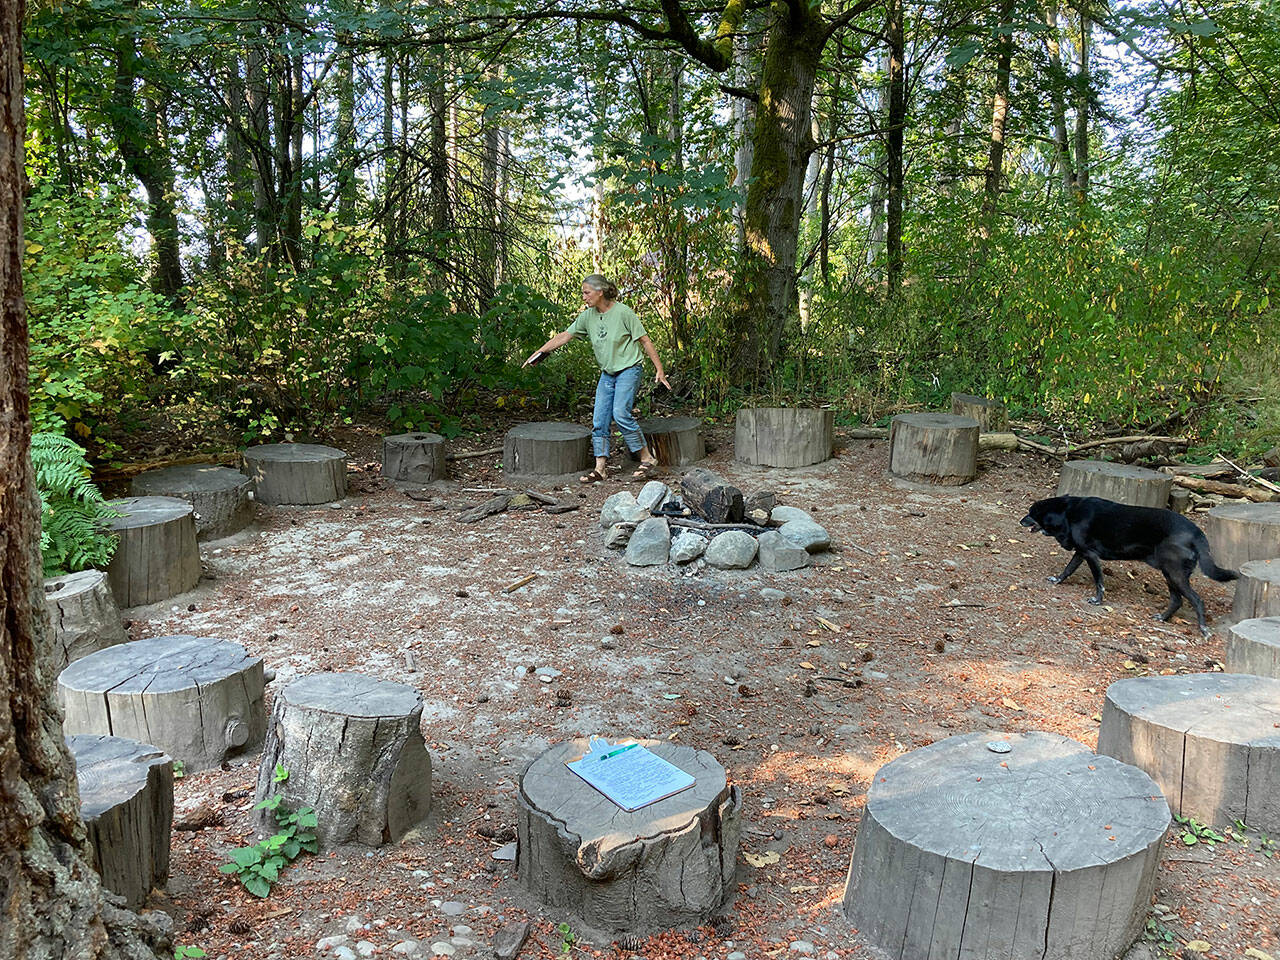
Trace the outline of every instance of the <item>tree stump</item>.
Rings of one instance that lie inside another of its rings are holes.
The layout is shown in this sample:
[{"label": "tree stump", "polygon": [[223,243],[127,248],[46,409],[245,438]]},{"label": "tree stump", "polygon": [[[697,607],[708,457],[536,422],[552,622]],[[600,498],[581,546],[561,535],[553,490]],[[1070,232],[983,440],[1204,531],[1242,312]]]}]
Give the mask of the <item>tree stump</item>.
[{"label": "tree stump", "polygon": [[70,663],[96,651],[127,641],[127,635],[105,574],[96,570],[88,570],[46,580],[44,584],[45,599],[51,622],[53,644],[56,652],[55,665],[59,672]]},{"label": "tree stump", "polygon": [[110,529],[118,536],[118,546],[108,566],[107,572],[113,595],[121,607],[129,607],[157,602],[194,588],[201,576],[201,569],[193,507],[187,501],[176,498],[147,496],[111,501],[108,506],[123,515],[110,521]]},{"label": "tree stump", "polygon": [[1142,768],[1158,783],[1174,812],[1219,827],[1240,819],[1254,829],[1274,831],[1280,827],[1280,680],[1246,675],[1214,673],[1179,676],[1151,676],[1117,681],[1107,689],[1099,738],[1099,752]]},{"label": "tree stump", "polygon": [[329,446],[313,444],[283,443],[253,447],[243,451],[244,471],[254,484],[255,497],[259,502],[270,505],[308,505],[328,503],[344,499],[346,490],[347,456],[345,452]]},{"label": "tree stump", "polygon": [[1240,568],[1233,601],[1232,618],[1236,621],[1274,616],[1280,616],[1280,558],[1269,560],[1255,560],[1244,563]]},{"label": "tree stump", "polygon": [[418,484],[427,484],[446,477],[446,452],[444,436],[433,433],[418,432],[385,437],[383,443],[383,458],[382,475],[394,480]]},{"label": "tree stump", "polygon": [[941,485],[964,485],[977,476],[978,422],[970,418],[938,413],[900,414],[892,419],[890,431],[890,473],[906,480]]},{"label": "tree stump", "polygon": [[1065,462],[1061,470],[1056,492],[1057,496],[1097,497],[1128,505],[1158,508],[1167,508],[1173,484],[1173,477],[1153,470],[1125,464],[1102,461],[1081,460]]},{"label": "tree stump", "polygon": [[951,393],[951,414],[973,419],[978,423],[981,433],[999,433],[1008,431],[1009,421],[1006,405],[999,401],[987,398],[959,393]]},{"label": "tree stump", "polygon": [[105,887],[125,899],[128,908],[136,910],[144,903],[153,887],[163,887],[168,880],[171,830],[174,805],[173,768],[171,759],[152,745],[121,737],[82,735],[65,738],[76,762],[76,779],[94,867],[101,876]]},{"label": "tree stump", "polygon": [[558,480],[590,470],[594,462],[591,441],[591,430],[581,425],[550,422],[532,422],[514,426],[505,434],[503,458],[504,474],[509,478],[526,478]]},{"label": "tree stump", "polygon": [[1009,751],[993,752],[988,746],[991,734],[959,735],[910,752],[882,767],[873,779],[852,858],[844,899],[845,914],[867,938],[901,960],[948,958],[1019,960],[1114,960],[1141,932],[1153,890],[1161,844],[1170,820],[1169,808],[1150,777],[1057,734],[1035,732],[1001,736]]},{"label": "tree stump", "polygon": [[238,471],[216,464],[195,464],[177,466],[144,473],[133,479],[131,489],[134,496],[162,496],[183,499],[193,505],[198,540],[223,538],[242,529],[253,519],[253,507],[250,498],[251,480]]},{"label": "tree stump", "polygon": [[569,770],[564,763],[580,756],[589,748],[585,739],[558,744],[537,757],[521,775],[517,797],[517,881],[548,906],[576,911],[588,925],[601,931],[647,933],[662,929],[703,924],[721,906],[734,887],[735,861],[741,833],[739,788],[727,784],[725,771],[710,753],[662,741],[644,741],[645,747],[697,778],[693,787],[632,813],[624,811]]},{"label": "tree stump", "polygon": [[823,462],[832,456],[834,436],[834,415],[832,410],[799,408],[743,408],[738,411],[735,427],[735,460],[747,464],[786,468],[799,467]]},{"label": "tree stump", "polygon": [[697,467],[690,470],[681,478],[681,497],[684,505],[700,517],[712,523],[738,523],[744,520],[744,500],[741,490],[716,473],[705,468]]},{"label": "tree stump", "polygon": [[249,656],[240,644],[226,640],[189,636],[164,636],[117,645],[80,659],[63,671],[58,678],[58,697],[65,713],[64,728],[69,733],[119,736],[153,744],[184,764],[191,771],[217,767],[231,755],[253,752],[261,745],[265,729],[263,660]]},{"label": "tree stump", "polygon": [[1236,570],[1249,561],[1280,558],[1280,503],[1232,503],[1220,505],[1210,510],[1205,518],[1204,527],[1215,561],[1222,567]]},{"label": "tree stump", "polygon": [[704,458],[706,454],[700,421],[691,417],[672,417],[639,422],[640,428],[651,451],[661,464],[673,470],[678,470]]},{"label": "tree stump", "polygon": [[1245,619],[1229,629],[1225,649],[1224,662],[1228,673],[1245,674],[1280,679],[1280,616]]},{"label": "tree stump", "polygon": [[[418,693],[408,686],[352,673],[328,673],[306,676],[290,684],[277,696],[262,757],[257,792],[259,802],[279,791],[288,807],[313,806],[318,819],[317,838],[322,847],[352,841],[372,847],[396,841],[428,816],[431,790],[431,762],[419,727],[424,703]],[[277,763],[289,772],[288,780],[278,785],[271,781]]]}]

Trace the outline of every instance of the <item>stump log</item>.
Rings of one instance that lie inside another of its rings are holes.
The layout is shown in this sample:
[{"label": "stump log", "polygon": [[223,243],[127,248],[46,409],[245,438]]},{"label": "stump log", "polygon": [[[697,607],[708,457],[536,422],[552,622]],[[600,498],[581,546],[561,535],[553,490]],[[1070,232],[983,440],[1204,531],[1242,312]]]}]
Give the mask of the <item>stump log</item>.
[{"label": "stump log", "polygon": [[1228,629],[1224,660],[1227,673],[1244,674],[1280,679],[1280,616],[1245,619]]},{"label": "stump log", "polygon": [[1209,541],[1214,559],[1220,566],[1236,570],[1249,561],[1280,558],[1280,503],[1230,503],[1220,505],[1210,510],[1204,519],[1204,531]]},{"label": "stump log", "polygon": [[978,422],[970,418],[938,413],[896,415],[890,423],[890,473],[901,478],[918,482],[950,486],[967,484],[977,476]]},{"label": "stump log", "polygon": [[1234,621],[1276,616],[1280,616],[1280,558],[1268,560],[1255,560],[1244,563],[1240,568],[1233,601],[1232,616]]},{"label": "stump log", "polygon": [[741,490],[716,473],[705,468],[697,467],[688,471],[681,479],[681,497],[683,504],[696,514],[711,523],[738,523],[744,520],[744,500]]},{"label": "stump log", "polygon": [[239,643],[211,638],[188,636],[165,636],[125,643],[96,652],[70,665],[58,678],[58,695],[65,714],[64,729],[69,733],[119,736],[153,744],[193,771],[217,767],[231,755],[254,752],[262,742],[265,728],[263,660],[249,656]]},{"label": "stump log", "polygon": [[580,425],[550,422],[532,422],[515,426],[507,432],[504,439],[503,456],[504,474],[509,478],[526,478],[554,480],[570,478],[590,470],[594,462],[591,441],[591,429]]},{"label": "stump log", "polygon": [[93,865],[107,889],[124,898],[128,907],[136,910],[144,903],[153,887],[163,887],[168,880],[171,830],[174,805],[173,771],[172,760],[153,745],[115,736],[80,735],[65,738],[75,760],[82,818],[85,822]]},{"label": "stump log", "polygon": [[727,784],[725,769],[707,752],[662,741],[643,741],[646,748],[697,778],[693,787],[629,814],[570,771],[564,764],[587,752],[587,740],[577,740],[556,745],[535,759],[520,777],[517,799],[517,881],[547,906],[576,911],[589,926],[601,931],[643,933],[705,923],[734,889],[735,862],[741,833],[741,800],[738,788]]},{"label": "stump log", "polygon": [[1006,405],[996,400],[978,396],[959,393],[951,393],[951,414],[970,418],[978,422],[981,433],[1002,433],[1008,431],[1009,420]]},{"label": "stump log", "polygon": [[444,437],[438,434],[419,432],[385,437],[383,443],[383,458],[382,475],[394,480],[418,484],[427,484],[446,477],[446,451]]},{"label": "stump log", "polygon": [[800,408],[743,408],[738,411],[735,426],[735,459],[741,463],[782,468],[800,467],[823,462],[832,456],[834,436],[834,414],[832,410]]},{"label": "stump log", "polygon": [[129,607],[157,602],[195,588],[201,574],[201,569],[193,507],[187,501],[176,498],[147,496],[111,501],[108,505],[122,515],[111,520],[109,527],[118,537],[118,546],[108,566],[107,572],[113,595],[121,607]]},{"label": "stump log", "polygon": [[1097,497],[1128,505],[1167,509],[1174,477],[1156,471],[1130,465],[1103,461],[1080,460],[1066,462],[1061,470],[1056,492],[1056,496]]},{"label": "stump log", "polygon": [[[261,801],[280,791],[289,807],[305,805],[313,807],[319,821],[315,832],[321,847],[353,841],[370,847],[394,842],[426,818],[430,807],[431,763],[420,729],[423,701],[414,688],[354,673],[327,673],[306,676],[288,685],[276,698],[262,759],[256,797]],[[273,784],[272,777],[277,763],[290,772],[284,784]],[[275,829],[266,813],[263,826]]]},{"label": "stump log", "polygon": [[1177,676],[1150,676],[1117,681],[1107,689],[1099,738],[1099,752],[1142,768],[1158,783],[1174,813],[1220,827],[1241,819],[1252,828],[1273,831],[1280,827],[1280,679],[1233,674],[1212,673]]},{"label": "stump log", "polygon": [[640,428],[651,451],[661,464],[673,470],[678,470],[704,458],[706,454],[700,421],[691,417],[672,417],[639,422]]},{"label": "stump log", "polygon": [[345,452],[329,446],[313,444],[284,443],[263,445],[247,449],[242,453],[244,471],[253,482],[257,501],[270,505],[310,505],[327,503],[344,499],[346,490],[347,456]]},{"label": "stump log", "polygon": [[215,464],[194,464],[176,466],[143,473],[132,480],[131,491],[134,496],[161,496],[182,499],[193,505],[198,540],[220,539],[242,529],[253,519],[253,506],[250,498],[251,480],[238,471]]},{"label": "stump log", "polygon": [[1169,809],[1152,780],[1138,769],[1095,754],[1081,744],[1055,734],[1036,732],[1000,736],[1008,752],[992,752],[988,733],[952,737],[911,752],[882,767],[873,778],[851,862],[844,899],[845,913],[863,935],[899,960],[964,957],[973,960],[1114,960],[1141,932],[1154,886],[1162,839],[1170,822]]},{"label": "stump log", "polygon": [[51,622],[53,643],[56,653],[55,669],[59,672],[69,664],[91,653],[127,641],[127,636],[106,576],[102,571],[87,570],[46,580],[44,584],[45,599]]}]

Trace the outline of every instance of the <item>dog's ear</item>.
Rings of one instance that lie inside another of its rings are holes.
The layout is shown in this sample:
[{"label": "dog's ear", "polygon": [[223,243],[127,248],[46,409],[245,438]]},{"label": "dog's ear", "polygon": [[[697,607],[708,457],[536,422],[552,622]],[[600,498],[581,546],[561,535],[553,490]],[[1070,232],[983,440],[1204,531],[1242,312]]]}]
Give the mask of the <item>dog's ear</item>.
[{"label": "dog's ear", "polygon": [[1047,509],[1042,512],[1040,523],[1044,529],[1055,536],[1067,532],[1068,526],[1065,511],[1058,509]]}]

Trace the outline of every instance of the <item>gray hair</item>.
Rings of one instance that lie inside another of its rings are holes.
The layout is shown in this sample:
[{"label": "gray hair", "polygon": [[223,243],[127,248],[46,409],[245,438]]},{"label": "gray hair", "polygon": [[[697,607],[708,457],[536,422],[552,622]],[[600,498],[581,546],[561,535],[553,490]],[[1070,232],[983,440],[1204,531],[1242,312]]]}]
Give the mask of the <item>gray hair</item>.
[{"label": "gray hair", "polygon": [[583,282],[585,285],[589,286],[598,291],[602,292],[607,300],[614,301],[618,300],[619,296],[619,292],[616,286],[607,278],[600,274],[593,274],[586,277]]}]

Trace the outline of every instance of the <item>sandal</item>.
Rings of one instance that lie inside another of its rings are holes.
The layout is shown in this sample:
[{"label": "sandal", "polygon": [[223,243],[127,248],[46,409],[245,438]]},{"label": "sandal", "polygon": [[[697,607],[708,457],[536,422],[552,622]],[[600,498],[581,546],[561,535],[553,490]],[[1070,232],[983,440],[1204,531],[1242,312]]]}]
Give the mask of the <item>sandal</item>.
[{"label": "sandal", "polygon": [[589,473],[584,476],[580,477],[579,483],[587,485],[605,481],[608,478],[596,469],[592,469]]},{"label": "sandal", "polygon": [[642,460],[635,472],[631,475],[631,479],[636,481],[652,479],[658,472],[660,465],[657,460],[647,461]]}]

